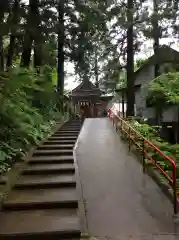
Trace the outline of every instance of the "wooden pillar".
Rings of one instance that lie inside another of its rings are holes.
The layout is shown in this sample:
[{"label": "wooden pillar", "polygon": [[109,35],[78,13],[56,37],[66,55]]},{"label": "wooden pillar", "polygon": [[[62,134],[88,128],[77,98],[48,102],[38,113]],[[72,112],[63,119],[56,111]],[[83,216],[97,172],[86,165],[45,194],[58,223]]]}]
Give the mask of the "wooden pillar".
[{"label": "wooden pillar", "polygon": [[69,116],[69,101],[66,102],[65,116],[67,119]]},{"label": "wooden pillar", "polygon": [[124,92],[122,92],[122,115],[123,119],[125,116],[124,103],[125,101],[124,96]]},{"label": "wooden pillar", "polygon": [[95,102],[93,105],[93,113],[94,117],[97,117],[97,110]]},{"label": "wooden pillar", "polygon": [[94,112],[94,117],[98,117],[98,110],[96,105],[95,102],[93,106],[94,110],[93,109]]},{"label": "wooden pillar", "polygon": [[75,99],[71,98],[70,105],[71,106],[69,106],[71,111],[75,110],[74,109],[74,100]]},{"label": "wooden pillar", "polygon": [[90,106],[91,117],[94,117],[94,105],[91,101]]},{"label": "wooden pillar", "polygon": [[75,107],[76,103],[77,102],[73,103],[74,114],[75,113],[76,115],[76,105]]}]

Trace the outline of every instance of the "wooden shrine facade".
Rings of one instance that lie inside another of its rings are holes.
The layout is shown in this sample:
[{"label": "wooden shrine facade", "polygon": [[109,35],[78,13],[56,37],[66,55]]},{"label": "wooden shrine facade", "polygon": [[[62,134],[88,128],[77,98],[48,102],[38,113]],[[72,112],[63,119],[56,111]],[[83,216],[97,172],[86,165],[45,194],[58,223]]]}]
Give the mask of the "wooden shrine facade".
[{"label": "wooden shrine facade", "polygon": [[86,118],[90,117],[94,118],[95,117],[99,117],[100,111],[101,106],[102,108],[102,103],[104,106],[104,97],[102,101],[101,98],[101,96],[103,92],[93,84],[90,81],[86,80],[80,84],[74,89],[72,91],[70,96],[72,104],[76,113],[80,113],[82,109]]}]

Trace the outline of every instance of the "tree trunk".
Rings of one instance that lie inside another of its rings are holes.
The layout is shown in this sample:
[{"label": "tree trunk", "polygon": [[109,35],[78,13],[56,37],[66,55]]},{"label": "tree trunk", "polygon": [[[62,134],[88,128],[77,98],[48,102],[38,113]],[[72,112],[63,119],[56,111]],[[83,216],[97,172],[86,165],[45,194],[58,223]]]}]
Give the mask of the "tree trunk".
[{"label": "tree trunk", "polygon": [[32,38],[28,32],[26,32],[24,39],[24,43],[22,56],[21,57],[21,66],[24,67],[29,67],[31,58],[31,52],[33,39]]},{"label": "tree trunk", "polygon": [[42,66],[42,48],[41,41],[35,41],[34,46],[34,67],[37,68]]},{"label": "tree trunk", "polygon": [[38,25],[36,28],[37,32],[36,30],[36,35],[34,37],[34,67],[37,68],[41,67],[42,65],[43,54],[42,49],[43,41],[43,37],[41,33],[41,30],[39,29],[40,21]]},{"label": "tree trunk", "polygon": [[16,30],[17,25],[19,22],[19,14],[20,6],[20,2],[19,0],[15,0],[13,8],[13,12],[12,23],[14,25],[11,30],[10,43],[8,49],[7,60],[6,64],[6,68],[8,68],[12,66],[13,58],[15,50],[16,42],[16,36],[17,28]]},{"label": "tree trunk", "polygon": [[[152,21],[153,29],[153,42],[154,40],[153,46],[155,58],[154,72],[154,76],[155,78],[159,76],[160,74],[160,67],[159,60],[160,58],[158,54],[159,46],[159,38],[160,36],[158,22],[158,7],[157,0],[153,0],[153,17]],[[161,125],[162,117],[162,105],[161,108],[160,107],[156,108],[156,123],[157,125]]]},{"label": "tree trunk", "polygon": [[35,7],[34,12],[36,20],[35,28],[33,32],[34,46],[34,67],[37,68],[38,68],[42,66],[42,60],[43,58],[42,53],[43,37],[41,27],[40,28],[41,21],[39,17],[39,12],[38,5],[36,5],[36,9]]},{"label": "tree trunk", "polygon": [[21,66],[25,67],[29,67],[31,58],[31,53],[33,40],[36,39],[33,37],[37,34],[36,29],[37,31],[38,17],[38,0],[29,0],[29,10],[27,19],[26,34],[25,32],[24,42],[23,51],[21,59]]},{"label": "tree trunk", "polygon": [[0,4],[0,71],[4,71],[4,56],[3,41],[3,32],[1,31],[3,23],[4,15],[6,6],[3,2],[1,3]]},{"label": "tree trunk", "polygon": [[159,57],[157,56],[159,47],[159,38],[160,36],[158,22],[158,7],[157,0],[153,0],[153,7],[154,11],[153,16],[153,39],[154,43],[153,46],[155,58],[155,62],[154,73],[155,78],[159,76],[160,74],[160,68],[159,61]]},{"label": "tree trunk", "polygon": [[0,35],[0,72],[3,71],[4,71],[4,56],[3,43],[2,37]]},{"label": "tree trunk", "polygon": [[127,32],[127,108],[126,115],[127,117],[132,116],[134,116],[134,105],[135,101],[134,84],[134,58],[133,39],[133,0],[128,0],[127,7],[127,17],[129,26]]},{"label": "tree trunk", "polygon": [[97,50],[95,50],[95,82],[97,89],[99,86],[99,79],[98,66],[98,61],[97,54]]},{"label": "tree trunk", "polygon": [[63,95],[64,89],[64,55],[64,21],[64,0],[60,0],[62,1],[59,1],[58,10],[59,17],[58,34],[58,67],[57,71],[58,73],[57,90],[58,91]]},{"label": "tree trunk", "polygon": [[11,34],[10,39],[10,43],[8,49],[7,59],[6,66],[7,69],[12,66],[13,59],[15,47],[16,45],[16,38],[15,36]]}]

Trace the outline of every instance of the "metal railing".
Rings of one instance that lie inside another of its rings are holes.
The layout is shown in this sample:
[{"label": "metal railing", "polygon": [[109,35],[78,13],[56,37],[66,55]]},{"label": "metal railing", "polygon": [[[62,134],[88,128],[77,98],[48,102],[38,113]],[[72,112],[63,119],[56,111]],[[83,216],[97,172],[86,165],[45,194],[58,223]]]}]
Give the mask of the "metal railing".
[{"label": "metal railing", "polygon": [[[112,121],[114,126],[116,127],[116,131],[120,129],[121,137],[125,136],[129,143],[129,152],[131,149],[131,145],[135,145],[137,150],[141,153],[142,157],[142,161],[143,169],[144,173],[147,164],[146,160],[150,161],[163,175],[168,182],[172,188],[173,194],[173,207],[175,215],[178,211],[177,189],[176,178],[176,172],[177,170],[176,161],[172,158],[168,156],[164,153],[156,146],[154,144],[144,137],[137,131],[127,122],[125,120],[118,116],[110,109],[108,112],[108,116],[111,121]],[[161,164],[162,160],[166,161],[165,165],[167,165],[167,169]],[[153,155],[158,156],[161,160],[159,160],[153,157]],[[150,155],[152,151],[154,154]]]}]

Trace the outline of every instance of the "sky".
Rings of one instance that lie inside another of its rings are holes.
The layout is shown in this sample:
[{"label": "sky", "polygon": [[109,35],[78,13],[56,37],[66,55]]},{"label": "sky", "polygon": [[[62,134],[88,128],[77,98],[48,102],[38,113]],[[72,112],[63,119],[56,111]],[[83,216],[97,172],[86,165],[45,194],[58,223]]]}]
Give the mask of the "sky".
[{"label": "sky", "polygon": [[[69,76],[65,77],[65,89],[69,91],[70,89],[70,91],[76,87],[79,83],[76,81],[75,80],[75,75],[73,76]],[[74,74],[74,64],[69,62],[68,62],[66,63],[65,64],[65,71],[69,74]]]}]

